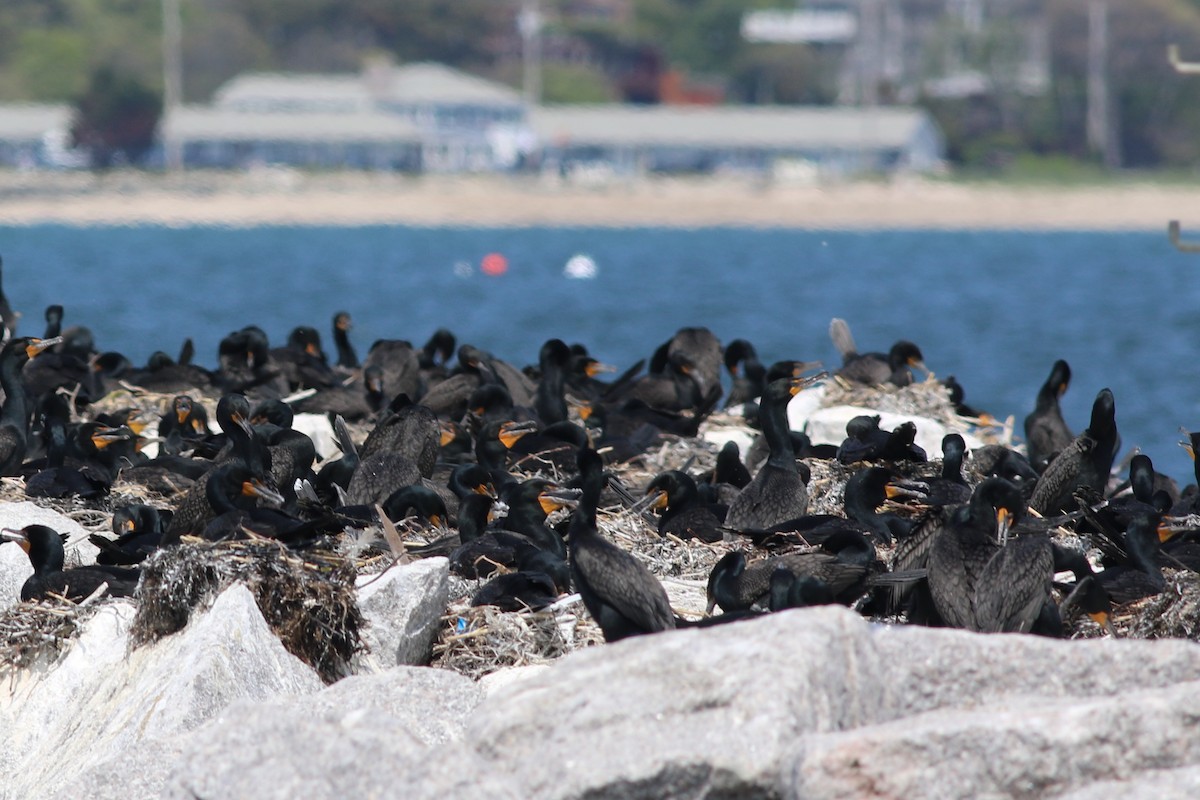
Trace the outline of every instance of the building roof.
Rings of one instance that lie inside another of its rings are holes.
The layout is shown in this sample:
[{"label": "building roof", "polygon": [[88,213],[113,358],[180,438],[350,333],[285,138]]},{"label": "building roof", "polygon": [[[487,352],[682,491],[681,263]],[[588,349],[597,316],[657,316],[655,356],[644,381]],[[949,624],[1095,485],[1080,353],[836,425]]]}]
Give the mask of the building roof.
[{"label": "building roof", "polygon": [[384,65],[369,66],[361,73],[327,74],[280,73],[243,73],[224,84],[213,95],[213,106],[229,110],[275,112],[295,111],[341,113],[370,110],[380,103],[392,105],[424,105],[433,104],[456,105],[519,106],[522,102],[520,94],[506,85],[487,80],[437,63],[419,62],[400,66]]},{"label": "building roof", "polygon": [[218,88],[213,97],[213,106],[229,110],[268,112],[306,112],[349,113],[369,110],[373,104],[365,83],[359,74],[264,73],[245,73],[233,78]]},{"label": "building roof", "polygon": [[165,116],[161,128],[163,135],[185,140],[324,142],[417,142],[422,138],[415,127],[396,115],[372,111],[344,113],[305,113],[239,111],[201,106],[186,106]]},{"label": "building roof", "polygon": [[12,142],[40,140],[47,132],[57,129],[66,130],[71,124],[73,112],[72,108],[65,104],[2,104],[0,108],[0,141]]},{"label": "building roof", "polygon": [[492,81],[434,62],[417,62],[393,67],[381,82],[379,99],[388,103],[417,104],[438,103],[460,105],[496,105],[505,106],[522,105],[521,93],[504,84]]},{"label": "building roof", "polygon": [[530,124],[540,139],[547,144],[569,143],[573,146],[663,146],[832,149],[849,150],[900,148],[910,142],[924,126],[933,125],[931,118],[922,110],[891,107],[874,109],[774,106],[675,106],[583,105],[538,107],[530,112]]}]

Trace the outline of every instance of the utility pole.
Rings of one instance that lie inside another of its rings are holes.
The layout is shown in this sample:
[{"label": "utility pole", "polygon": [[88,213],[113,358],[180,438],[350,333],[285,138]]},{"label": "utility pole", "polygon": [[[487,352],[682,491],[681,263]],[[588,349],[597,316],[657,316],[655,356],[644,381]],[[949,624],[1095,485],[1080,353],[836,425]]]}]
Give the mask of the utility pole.
[{"label": "utility pole", "polygon": [[[178,126],[179,120],[179,110],[182,104],[182,27],[180,7],[180,0],[162,0],[163,33],[162,38],[163,60],[163,121],[169,120]],[[178,138],[178,133],[165,124],[161,125],[165,164],[168,171],[177,172],[183,169],[182,141]]]},{"label": "utility pole", "polygon": [[1089,34],[1088,39],[1087,96],[1087,141],[1092,150],[1100,155],[1105,166],[1115,169],[1121,165],[1118,144],[1114,129],[1110,100],[1108,73],[1108,0],[1089,0],[1088,9]]},{"label": "utility pole", "polygon": [[522,40],[523,92],[524,101],[527,107],[532,109],[541,103],[541,37],[542,19],[539,0],[523,0],[521,10],[518,15],[517,24]]},{"label": "utility pole", "polygon": [[881,8],[879,0],[859,0],[860,28],[858,46],[859,74],[858,101],[860,105],[870,107],[878,105],[879,97],[879,88],[882,70],[881,60],[884,56],[881,40],[882,31]]}]

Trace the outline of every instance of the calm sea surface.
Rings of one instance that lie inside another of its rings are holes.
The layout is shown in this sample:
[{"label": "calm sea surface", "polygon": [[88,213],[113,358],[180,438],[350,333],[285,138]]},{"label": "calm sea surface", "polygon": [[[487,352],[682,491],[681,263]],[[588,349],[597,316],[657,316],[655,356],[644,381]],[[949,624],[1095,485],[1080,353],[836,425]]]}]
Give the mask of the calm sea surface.
[{"label": "calm sea surface", "polygon": [[[789,357],[838,363],[826,331],[832,316],[848,320],[861,350],[886,350],[897,337],[916,341],[937,376],[955,375],[966,388],[968,403],[1021,422],[1055,359],[1066,358],[1075,374],[1063,410],[1074,430],[1084,428],[1097,390],[1112,387],[1125,449],[1139,445],[1161,470],[1182,479],[1192,476],[1178,428],[1200,429],[1200,256],[1179,254],[1158,234],[987,232],[831,232],[759,229],[423,229],[398,227],[96,228],[0,228],[5,293],[23,314],[20,332],[40,335],[47,304],[65,305],[65,323],[90,326],[100,349],[122,351],[138,364],[157,348],[175,355],[185,337],[194,338],[200,364],[215,365],[218,339],[233,330],[255,322],[279,345],[296,324],[313,324],[327,337],[333,312],[348,309],[357,324],[351,335],[361,357],[376,337],[405,338],[420,344],[439,325],[517,365],[534,362],[541,342],[552,336],[585,343],[596,357],[623,368],[649,353],[682,325],[708,325],[724,342],[741,336],[755,343],[764,362]],[[563,266],[576,254],[588,254],[598,267],[594,279],[568,279]],[[480,273],[481,259],[491,252],[507,258],[507,272],[495,277]]]}]

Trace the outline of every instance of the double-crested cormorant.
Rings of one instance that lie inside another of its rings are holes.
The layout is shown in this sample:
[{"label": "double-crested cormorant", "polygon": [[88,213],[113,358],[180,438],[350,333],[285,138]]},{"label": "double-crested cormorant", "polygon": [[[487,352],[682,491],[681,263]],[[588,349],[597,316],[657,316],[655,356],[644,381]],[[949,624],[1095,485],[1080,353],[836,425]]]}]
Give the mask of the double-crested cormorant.
[{"label": "double-crested cormorant", "polygon": [[276,510],[283,502],[283,496],[269,487],[265,479],[237,461],[231,461],[217,467],[210,473],[205,485],[206,497],[215,516],[207,524],[200,535],[209,541],[247,538],[248,532],[290,543],[307,543],[324,527],[340,529],[339,522],[332,519],[322,520],[315,524],[296,519]]},{"label": "double-crested cormorant", "polygon": [[956,414],[967,419],[978,420],[980,424],[985,425],[995,424],[995,420],[991,414],[977,409],[965,403],[965,390],[952,374],[944,379],[943,384],[949,395],[949,399],[955,410]]},{"label": "double-crested cormorant", "polygon": [[20,316],[19,312],[14,312],[6,295],[3,290],[2,283],[2,275],[3,259],[0,257],[0,342],[6,342],[14,336],[16,330],[17,322]]},{"label": "double-crested cormorant", "polygon": [[77,427],[75,439],[81,457],[68,464],[48,466],[26,479],[25,491],[28,496],[55,497],[59,498],[75,495],[85,498],[97,497],[106,494],[112,486],[123,463],[128,463],[136,454],[136,437],[128,427],[111,428],[96,422],[88,422]]},{"label": "double-crested cormorant", "polygon": [[744,339],[734,339],[726,348],[724,354],[724,364],[732,379],[732,386],[725,404],[725,408],[753,401],[762,395],[766,385],[766,367],[762,364],[752,343]]},{"label": "double-crested cormorant", "polygon": [[1012,522],[1025,511],[1025,501],[1017,487],[1001,478],[988,478],[977,487],[968,505],[959,508],[950,517],[932,543],[927,556],[927,581],[936,611],[948,626],[981,631],[978,609],[979,589],[989,562],[1000,550]]},{"label": "double-crested cormorant", "polygon": [[850,557],[845,558],[826,552],[797,553],[767,558],[748,564],[744,552],[732,551],[720,559],[710,573],[707,590],[708,602],[707,613],[711,614],[714,607],[719,605],[725,612],[749,610],[754,605],[765,606],[768,601],[772,574],[779,568],[784,568],[797,578],[812,577],[820,580],[837,600],[849,604],[862,592],[852,590],[862,588],[862,583],[867,573],[867,567]]},{"label": "double-crested cormorant", "polygon": [[656,496],[650,506],[663,512],[657,529],[661,535],[672,535],[682,539],[698,539],[709,542],[720,541],[723,537],[722,522],[713,511],[701,498],[694,479],[686,473],[678,470],[673,470],[660,473],[647,486],[645,494]]},{"label": "double-crested cormorant", "polygon": [[938,506],[957,505],[968,502],[972,493],[971,488],[963,477],[962,469],[966,450],[965,442],[961,435],[954,433],[943,436],[942,445],[943,456],[941,474],[935,478],[928,478],[905,482],[902,487],[912,491],[914,496],[923,504]]},{"label": "double-crested cormorant", "polygon": [[536,390],[534,408],[541,423],[547,425],[568,421],[568,410],[564,392],[571,356],[570,350],[564,342],[559,339],[551,339],[543,344],[539,353],[539,367],[541,376]]},{"label": "double-crested cormorant", "polygon": [[144,504],[130,504],[117,508],[113,515],[111,527],[118,537],[114,540],[98,534],[89,534],[89,541],[100,549],[95,562],[102,565],[133,565],[141,562],[152,552],[159,547],[167,524],[173,512]]},{"label": "double-crested cormorant", "polygon": [[903,461],[925,462],[928,456],[921,447],[915,444],[917,429],[915,423],[906,420],[890,432],[879,429],[880,416],[861,415],[851,419],[846,425],[847,437],[838,448],[836,457],[840,464],[850,464],[865,460],[894,462]]},{"label": "double-crested cormorant", "polygon": [[763,432],[770,450],[770,456],[751,481],[731,502],[725,521],[726,525],[735,528],[766,529],[780,522],[806,515],[808,506],[808,494],[806,484],[797,467],[786,416],[786,408],[789,400],[805,386],[805,382],[795,378],[781,378],[769,384],[762,396],[760,410]]},{"label": "double-crested cormorant", "polygon": [[1050,540],[1044,535],[1035,534],[1020,537],[1007,543],[988,562],[979,575],[975,590],[976,630],[983,632],[1031,632],[1047,604],[1054,605],[1051,596],[1055,567]]},{"label": "double-crested cormorant", "polygon": [[835,600],[832,592],[827,584],[821,579],[811,575],[797,576],[784,566],[779,566],[772,573],[769,580],[768,607],[770,611],[775,612],[787,609],[833,604]]},{"label": "double-crested cormorant", "polygon": [[889,382],[898,386],[906,386],[912,383],[913,379],[910,367],[926,370],[921,350],[912,342],[905,340],[896,341],[886,355],[878,352],[859,353],[848,325],[844,320],[836,318],[831,321],[829,332],[832,340],[842,356],[843,365],[836,374],[848,380],[869,385],[877,385]]},{"label": "double-crested cormorant", "polygon": [[[229,394],[222,397],[217,406],[215,418],[227,441],[226,445],[218,455],[216,464],[235,461],[248,467],[257,476],[265,476],[269,473],[267,448],[256,437],[250,425],[250,405],[247,398],[240,394]],[[175,544],[185,534],[199,535],[215,515],[206,495],[206,484],[212,474],[211,470],[196,479],[195,483],[186,491],[175,508],[175,513],[163,538],[164,544]]]},{"label": "double-crested cormorant", "polygon": [[1076,505],[1073,495],[1077,489],[1086,487],[1094,492],[1104,492],[1120,442],[1115,419],[1115,402],[1110,389],[1102,389],[1094,401],[1089,426],[1055,457],[1039,478],[1029,502],[1030,507],[1043,515],[1053,514],[1073,510]]},{"label": "double-crested cormorant", "polygon": [[39,600],[50,594],[59,595],[77,603],[89,597],[103,585],[107,583],[107,594],[114,597],[131,596],[136,588],[139,576],[138,570],[111,566],[96,566],[65,569],[65,556],[62,537],[59,533],[44,525],[30,525],[20,530],[8,529],[0,530],[0,539],[17,542],[29,556],[34,572],[22,586],[20,596],[22,601]]},{"label": "double-crested cormorant", "polygon": [[186,447],[186,443],[209,435],[207,412],[202,404],[197,402],[187,394],[174,397],[170,408],[161,418],[158,429],[158,436],[166,442],[165,450],[177,454]]},{"label": "double-crested cormorant", "polygon": [[339,311],[333,316],[332,327],[333,337],[337,354],[336,367],[345,372],[356,370],[361,366],[355,351],[349,339],[349,332],[353,326],[350,314],[345,311]]},{"label": "double-crested cormorant", "polygon": [[25,363],[61,340],[20,337],[11,339],[0,350],[0,387],[4,390],[5,398],[3,407],[0,411],[0,476],[17,476],[25,456],[29,431],[29,416],[25,386],[22,379],[21,368]]},{"label": "double-crested cormorant", "polygon": [[555,602],[558,596],[558,590],[553,579],[547,573],[521,570],[517,572],[498,575],[479,588],[471,598],[470,606],[490,605],[505,611],[539,610]]},{"label": "double-crested cormorant", "polygon": [[1075,438],[1066,424],[1061,412],[1060,399],[1067,390],[1071,379],[1071,371],[1066,361],[1060,359],[1055,362],[1049,375],[1037,394],[1035,409],[1023,420],[1029,461],[1038,472],[1042,472],[1053,458],[1070,444]]},{"label": "double-crested cormorant", "polygon": [[255,325],[249,325],[224,337],[218,345],[218,370],[214,375],[214,386],[227,393],[252,394],[256,397],[280,397],[287,393],[288,385],[279,368],[270,357],[269,341],[265,331]]},{"label": "double-crested cormorant", "polygon": [[589,612],[601,629],[608,643],[631,636],[673,629],[676,625],[667,595],[659,581],[633,556],[604,539],[597,529],[597,508],[606,479],[602,460],[594,450],[580,450],[578,461],[583,493],[571,522],[568,536],[571,573],[574,585]]},{"label": "double-crested cormorant", "polygon": [[403,394],[411,398],[419,398],[427,391],[421,373],[418,356],[411,343],[405,340],[391,339],[380,339],[372,344],[363,363],[364,373],[369,369],[378,373],[380,382],[392,396]]}]

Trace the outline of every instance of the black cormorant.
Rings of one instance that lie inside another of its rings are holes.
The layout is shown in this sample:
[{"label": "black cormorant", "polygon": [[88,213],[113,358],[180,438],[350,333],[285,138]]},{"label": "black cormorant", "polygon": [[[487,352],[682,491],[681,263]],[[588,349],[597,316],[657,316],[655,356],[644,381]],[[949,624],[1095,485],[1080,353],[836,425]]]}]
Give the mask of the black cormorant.
[{"label": "black cormorant", "polygon": [[1024,419],[1024,426],[1028,459],[1035,469],[1040,473],[1056,455],[1067,447],[1076,438],[1066,424],[1061,412],[1060,399],[1069,387],[1071,372],[1067,361],[1059,359],[1055,362],[1049,375],[1037,394],[1035,409]]},{"label": "black cormorant", "polygon": [[597,508],[606,479],[603,462],[594,450],[580,450],[578,467],[582,478],[583,495],[572,519],[568,536],[571,573],[575,587],[592,617],[600,627],[608,643],[631,636],[673,629],[676,625],[667,595],[661,584],[640,561],[603,538],[597,528]]}]

